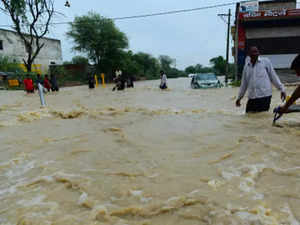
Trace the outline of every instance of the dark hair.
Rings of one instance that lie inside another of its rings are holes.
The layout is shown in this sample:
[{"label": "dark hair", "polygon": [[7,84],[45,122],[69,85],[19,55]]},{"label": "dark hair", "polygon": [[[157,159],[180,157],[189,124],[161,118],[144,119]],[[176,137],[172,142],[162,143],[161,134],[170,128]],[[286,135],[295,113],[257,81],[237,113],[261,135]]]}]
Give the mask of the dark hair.
[{"label": "dark hair", "polygon": [[254,45],[252,45],[248,47],[247,52],[249,53],[252,48],[256,48],[259,52],[259,48],[256,46]]},{"label": "dark hair", "polygon": [[164,73],[163,69],[162,71],[161,69],[160,73]]},{"label": "dark hair", "polygon": [[291,65],[291,69],[296,70],[294,69],[299,69],[300,67],[300,54],[297,56],[296,57],[293,61]]}]

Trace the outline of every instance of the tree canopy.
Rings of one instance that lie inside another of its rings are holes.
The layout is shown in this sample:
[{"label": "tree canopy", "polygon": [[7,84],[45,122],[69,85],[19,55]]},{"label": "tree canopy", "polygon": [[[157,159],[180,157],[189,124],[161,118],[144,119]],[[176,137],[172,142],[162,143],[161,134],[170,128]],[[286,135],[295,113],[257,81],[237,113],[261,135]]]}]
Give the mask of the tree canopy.
[{"label": "tree canopy", "polygon": [[185,73],[188,74],[203,73],[209,73],[213,72],[213,68],[211,67],[204,67],[200,64],[196,64],[195,66],[189,66],[185,68]]},{"label": "tree canopy", "polygon": [[128,47],[128,40],[125,34],[117,28],[112,20],[101,16],[97,13],[89,12],[88,15],[83,16],[75,17],[74,22],[70,23],[70,27],[68,33],[67,31],[67,36],[73,40],[75,45],[73,48],[76,51],[82,52],[87,54],[89,59],[97,65],[97,68],[103,72],[108,72],[119,63],[116,63],[122,55],[122,51]]},{"label": "tree canopy", "polygon": [[0,2],[4,7],[4,11],[9,14],[14,25],[13,29],[17,32],[17,34],[23,42],[25,46],[27,53],[27,57],[23,59],[23,61],[28,71],[31,72],[31,68],[34,61],[44,46],[42,39],[49,31],[49,25],[53,17],[54,13],[54,0],[0,0]]}]

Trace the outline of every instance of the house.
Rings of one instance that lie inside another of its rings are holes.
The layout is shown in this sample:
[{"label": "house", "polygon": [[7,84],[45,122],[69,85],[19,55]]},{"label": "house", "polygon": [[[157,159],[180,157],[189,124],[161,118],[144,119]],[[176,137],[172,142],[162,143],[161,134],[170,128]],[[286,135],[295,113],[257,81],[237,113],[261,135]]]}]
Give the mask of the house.
[{"label": "house", "polygon": [[276,70],[284,70],[289,68],[292,60],[296,55],[300,53],[300,9],[296,8],[297,3],[296,0],[270,0],[264,1],[241,2],[237,4],[236,10],[235,27],[233,27],[233,38],[235,42],[235,48],[233,52],[235,57],[235,61],[238,65],[239,78],[241,75],[245,60],[247,51],[250,46],[256,46],[259,48],[261,55],[269,58],[272,62]]},{"label": "house", "polygon": [[[49,38],[44,38],[40,41],[45,44],[41,50],[39,54],[35,59],[32,71],[43,73],[47,73],[48,71],[49,65],[54,64],[62,64],[62,53],[61,44],[60,40]],[[19,37],[15,31],[3,29],[0,29],[0,55],[10,56],[16,58],[22,64],[24,57],[26,60],[27,52],[24,43]],[[25,72],[26,70],[25,65],[21,64],[21,65]]]}]

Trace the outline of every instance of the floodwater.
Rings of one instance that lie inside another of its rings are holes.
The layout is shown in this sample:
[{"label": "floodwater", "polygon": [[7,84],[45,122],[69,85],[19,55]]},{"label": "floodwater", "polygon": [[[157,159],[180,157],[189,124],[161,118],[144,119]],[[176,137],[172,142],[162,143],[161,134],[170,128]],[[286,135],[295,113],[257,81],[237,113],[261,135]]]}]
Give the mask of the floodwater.
[{"label": "floodwater", "polygon": [[[175,225],[195,225],[199,224],[236,225],[243,224],[248,225],[300,225],[300,114],[288,114],[278,121],[278,126],[272,126],[272,112],[245,116],[245,99],[241,108],[233,107],[238,88],[227,88],[204,90],[192,90],[189,86],[189,79],[180,79],[169,80],[170,91],[161,91],[157,88],[159,81],[148,81],[136,83],[136,88],[128,89],[123,92],[111,92],[111,86],[104,88],[100,87],[91,91],[85,86],[62,89],[59,93],[46,95],[47,108],[41,109],[38,94],[28,95],[21,91],[0,91],[0,225]],[[274,90],[272,108],[280,103],[278,91]],[[294,89],[289,87],[288,93]]]}]

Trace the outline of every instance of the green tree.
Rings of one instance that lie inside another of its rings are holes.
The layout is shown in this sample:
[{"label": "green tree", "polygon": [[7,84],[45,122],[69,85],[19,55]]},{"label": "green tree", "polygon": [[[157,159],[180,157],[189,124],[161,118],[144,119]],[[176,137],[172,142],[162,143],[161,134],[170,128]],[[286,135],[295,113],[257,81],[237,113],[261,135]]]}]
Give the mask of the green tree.
[{"label": "green tree", "polygon": [[218,75],[225,75],[226,73],[226,60],[222,57],[224,56],[217,56],[219,57],[215,57],[211,59],[210,58],[210,62],[213,66],[214,72]]},{"label": "green tree", "polygon": [[143,77],[145,77],[149,79],[151,79],[159,76],[159,64],[158,60],[151,55],[147,53],[140,52],[138,53],[133,55],[133,59],[142,69],[142,73]]},{"label": "green tree", "polygon": [[88,64],[89,62],[88,58],[81,56],[75,56],[73,57],[71,62],[73,63],[71,64]]},{"label": "green tree", "polygon": [[203,68],[204,67],[200,64],[196,64],[194,68],[195,68],[196,73],[201,73]]},{"label": "green tree", "polygon": [[27,52],[27,56],[23,60],[24,63],[27,69],[27,71],[31,72],[31,68],[34,61],[38,55],[45,44],[41,39],[49,32],[49,26],[54,14],[54,0],[0,0],[0,2],[3,6],[3,11],[8,14],[9,14],[14,25],[13,28],[24,44]]},{"label": "green tree", "polygon": [[120,67],[123,71],[125,73],[128,75],[135,76],[133,77],[139,78],[139,75],[143,73],[143,68],[142,66],[138,64],[138,62],[134,60],[134,55],[132,51],[127,51],[129,52],[124,51],[122,55],[122,57]]},{"label": "green tree", "polygon": [[7,56],[0,55],[0,71],[7,72],[20,72],[21,70],[19,63],[15,58]]},{"label": "green tree", "polygon": [[198,65],[186,67],[185,71],[187,75],[188,74],[203,73],[209,73],[214,72],[213,68],[211,67],[204,67],[200,64],[196,64]]},{"label": "green tree", "polygon": [[76,45],[72,48],[76,51],[82,52],[87,54],[89,59],[96,64],[98,72],[108,72],[112,73],[113,67],[119,65],[122,55],[122,50],[128,47],[128,40],[125,34],[117,28],[112,20],[101,16],[97,13],[89,12],[88,15],[77,17],[75,17],[74,22],[70,24],[70,28],[68,32],[67,31],[67,36],[73,40]]},{"label": "green tree", "polygon": [[165,73],[170,74],[171,66],[174,62],[175,60],[173,59],[169,56],[165,55],[161,55],[160,57],[159,55],[159,60],[161,67],[162,71],[163,69]]},{"label": "green tree", "polygon": [[189,66],[185,68],[185,72],[188,74],[195,74],[196,72],[196,70],[194,66]]}]

